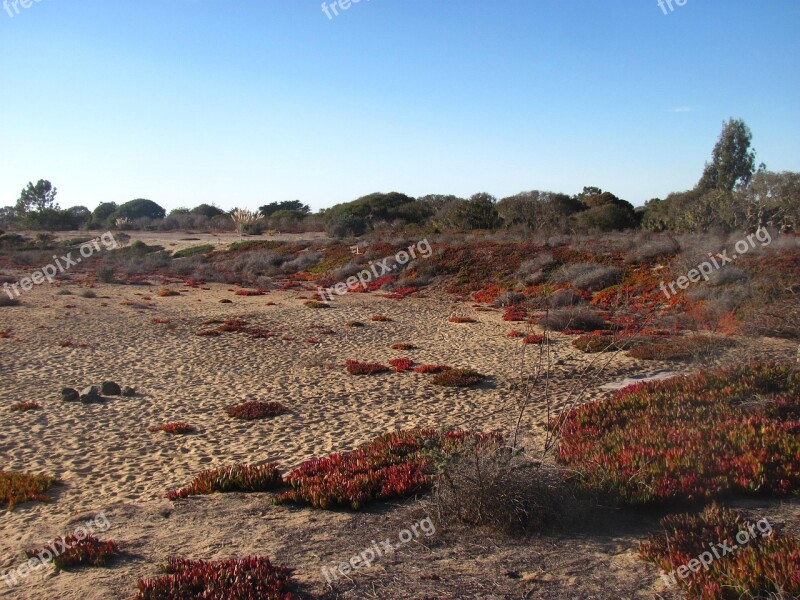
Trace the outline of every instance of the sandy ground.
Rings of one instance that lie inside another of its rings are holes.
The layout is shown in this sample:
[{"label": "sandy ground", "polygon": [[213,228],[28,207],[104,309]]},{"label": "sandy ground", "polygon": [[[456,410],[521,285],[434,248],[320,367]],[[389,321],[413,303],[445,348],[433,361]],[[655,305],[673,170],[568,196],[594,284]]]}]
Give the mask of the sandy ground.
[{"label": "sandy ground", "polygon": [[[515,381],[536,362],[505,334],[521,325],[501,321],[499,312],[478,312],[445,296],[397,301],[361,294],[344,297],[325,310],[309,309],[299,293],[275,292],[259,297],[236,297],[228,286],[211,285],[209,291],[172,285],[182,296],[159,298],[159,287],[97,285],[97,299],[80,298],[77,282],[62,283],[74,295],[55,295],[59,288],[43,284],[24,296],[24,306],[0,309],[0,330],[10,326],[13,338],[0,340],[0,468],[57,475],[65,484],[53,491],[53,503],[28,503],[0,516],[0,575],[24,562],[24,551],[70,531],[83,519],[103,510],[112,525],[105,537],[119,541],[127,554],[111,568],[62,573],[40,570],[11,591],[0,580],[0,598],[130,599],[139,578],[153,576],[168,556],[212,559],[251,554],[265,555],[296,568],[295,577],[306,593],[333,598],[557,598],[656,598],[657,573],[634,556],[644,525],[611,520],[604,530],[568,539],[546,538],[523,544],[444,532],[410,544],[375,567],[327,589],[320,567],[345,560],[377,538],[392,536],[423,516],[414,502],[373,509],[362,514],[336,513],[272,506],[268,495],[213,496],[172,503],[163,498],[166,491],[189,482],[199,470],[239,462],[277,462],[286,470],[309,458],[355,447],[392,428],[458,426],[481,430],[508,429],[515,419]],[[417,362],[474,368],[490,376],[488,383],[473,390],[449,390],[432,386],[426,376],[410,373],[353,378],[341,368],[347,359],[384,362],[403,355]],[[595,358],[577,353],[560,334],[553,346],[553,409],[563,405],[582,370]],[[111,379],[139,390],[136,398],[112,398],[102,405],[63,403],[58,395],[62,386],[81,387]],[[648,371],[676,367],[659,363],[639,363],[621,355],[588,387],[587,402],[608,395],[599,385]],[[292,410],[288,415],[248,424],[228,418],[224,407],[247,400],[281,401]],[[210,338],[195,335],[204,320],[237,317],[276,333],[277,337],[257,340],[239,333]],[[537,402],[522,419],[528,444],[541,442],[546,406]],[[181,420],[199,428],[193,436],[150,433],[148,427]],[[9,404],[22,400],[38,400],[44,409],[21,414],[8,412]],[[777,358],[794,350],[776,341],[758,346],[760,354]],[[755,509],[771,510],[779,518],[798,514],[797,505],[766,504]],[[396,342],[413,342],[420,350],[400,352],[389,349]],[[451,324],[447,318],[456,315],[478,318],[478,324]],[[393,322],[370,323],[372,314],[388,314]],[[80,349],[60,346],[66,340],[90,345]],[[362,329],[344,326],[353,319],[367,323]],[[151,304],[148,309],[122,305],[126,301]],[[334,335],[320,334],[319,326],[333,329]]]}]

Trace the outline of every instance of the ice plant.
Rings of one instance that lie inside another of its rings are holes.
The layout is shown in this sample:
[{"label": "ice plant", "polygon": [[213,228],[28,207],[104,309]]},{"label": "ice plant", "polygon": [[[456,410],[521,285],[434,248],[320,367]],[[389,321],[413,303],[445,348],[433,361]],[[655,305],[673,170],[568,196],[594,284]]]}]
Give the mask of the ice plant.
[{"label": "ice plant", "polygon": [[395,373],[400,373],[405,372],[411,370],[413,363],[412,359],[404,358],[397,358],[389,361],[389,364],[395,368]]},{"label": "ice plant", "polygon": [[38,402],[32,401],[21,401],[11,405],[10,410],[13,412],[25,412],[41,408],[41,406]]},{"label": "ice plant", "polygon": [[347,371],[353,375],[372,375],[387,372],[391,370],[390,368],[384,365],[376,363],[364,363],[352,360],[348,360],[346,363]]},{"label": "ice plant", "polygon": [[6,471],[0,471],[0,507],[5,505],[8,510],[12,510],[15,505],[34,500],[43,502],[47,502],[51,499],[44,493],[51,488],[60,483],[56,478],[48,476]]},{"label": "ice plant", "polygon": [[416,373],[427,374],[438,374],[452,369],[453,368],[448,366],[442,365],[421,365],[414,369]]},{"label": "ice plant", "polygon": [[[101,567],[105,566],[114,558],[119,555],[118,544],[114,541],[102,541],[91,535],[81,536],[72,535],[64,537],[64,536],[52,541],[42,548],[37,550],[29,550],[25,552],[29,559],[43,555],[46,551],[53,556],[52,562],[56,569],[66,569],[85,566]],[[52,549],[63,550],[58,553],[53,553]]]},{"label": "ice plant", "polygon": [[252,401],[237,405],[231,406],[226,409],[227,414],[231,417],[243,420],[254,420],[277,416],[284,414],[288,412],[288,408],[277,402],[270,402]]},{"label": "ice plant", "polygon": [[171,500],[183,499],[190,496],[205,495],[216,493],[247,492],[261,492],[275,489],[281,485],[280,473],[275,464],[270,463],[265,465],[255,466],[239,464],[200,472],[188,486],[168,492],[166,497]]},{"label": "ice plant", "polygon": [[159,426],[150,428],[150,432],[163,432],[171,434],[177,434],[181,435],[193,433],[196,429],[194,427],[186,423],[180,422],[172,422]]},{"label": "ice plant", "polygon": [[485,378],[485,376],[471,369],[448,369],[436,375],[432,381],[436,385],[447,387],[469,387],[481,383]]}]

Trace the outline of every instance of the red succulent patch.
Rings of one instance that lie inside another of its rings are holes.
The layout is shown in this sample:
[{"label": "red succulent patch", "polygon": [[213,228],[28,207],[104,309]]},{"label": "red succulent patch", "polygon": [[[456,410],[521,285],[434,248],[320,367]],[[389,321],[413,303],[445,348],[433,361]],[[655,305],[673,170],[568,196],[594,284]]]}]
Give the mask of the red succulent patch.
[{"label": "red succulent patch", "polygon": [[0,471],[0,506],[4,505],[11,511],[15,505],[34,500],[43,502],[47,502],[51,499],[44,493],[60,482],[51,476],[5,471]]},{"label": "red succulent patch", "polygon": [[411,370],[413,363],[412,359],[404,358],[397,358],[389,361],[389,364],[393,366],[396,373],[400,373],[405,372]]},{"label": "red succulent patch", "polygon": [[389,367],[378,363],[364,363],[352,360],[348,360],[346,363],[347,371],[353,375],[372,375],[387,372],[391,370]]},{"label": "red succulent patch", "polygon": [[477,320],[469,317],[451,317],[448,322],[459,324],[468,324],[477,323]]},{"label": "red succulent patch", "polygon": [[418,349],[416,348],[418,347],[411,343],[399,343],[391,346],[391,349],[396,350],[406,351]]},{"label": "red succulent patch", "polygon": [[287,413],[289,409],[283,405],[277,402],[268,402],[252,401],[237,405],[231,406],[226,409],[227,414],[231,417],[243,420],[254,420],[277,416]]},{"label": "red succulent patch", "polygon": [[137,585],[138,591],[134,600],[197,599],[232,600],[249,599],[270,600],[293,600],[296,596],[289,591],[292,585],[289,568],[273,565],[266,557],[248,557],[243,559],[234,559],[208,562],[177,559],[171,559],[164,568],[166,575],[155,579],[140,580]]},{"label": "red succulent patch", "polygon": [[40,409],[41,405],[35,401],[21,401],[11,405],[10,410],[13,412],[25,412],[33,410]]},{"label": "red succulent patch", "polygon": [[[114,558],[119,555],[119,549],[116,541],[102,541],[91,535],[82,536],[69,535],[71,536],[57,538],[40,549],[26,551],[29,560],[45,553],[53,555],[52,562],[57,569],[67,569],[73,567],[89,566],[100,567],[105,566]],[[52,549],[60,549],[60,553],[53,553]]]},{"label": "red succulent patch", "polygon": [[522,344],[542,344],[545,340],[545,336],[537,334],[526,335],[522,340]]},{"label": "red succulent patch", "polygon": [[414,369],[416,373],[427,374],[438,374],[452,369],[453,368],[448,366],[442,365],[421,365]]},{"label": "red succulent patch", "polygon": [[159,297],[173,297],[182,295],[178,292],[179,291],[174,290],[162,290],[158,292]]},{"label": "red succulent patch", "polygon": [[243,492],[247,493],[269,491],[280,487],[281,483],[280,472],[273,463],[257,466],[239,464],[200,472],[188,486],[168,492],[166,497],[172,501],[192,496],[222,493]]},{"label": "red succulent patch", "polygon": [[239,296],[250,297],[262,296],[268,293],[262,290],[250,289],[240,289],[235,291],[235,295]]},{"label": "red succulent patch", "polygon": [[770,363],[755,363],[746,366],[628,387],[606,401],[586,404],[562,415],[552,426],[562,431],[558,459],[582,474],[588,485],[607,489],[609,485],[624,502],[632,504],[705,501],[733,494],[796,494],[800,488],[800,373],[793,366]]},{"label": "red succulent patch", "polygon": [[[688,598],[699,600],[731,598],[800,598],[800,541],[791,536],[781,537],[768,522],[761,528],[762,521],[755,523],[747,520],[740,514],[713,504],[698,514],[683,514],[667,516],[660,521],[665,533],[652,536],[648,541],[640,545],[639,552],[643,558],[661,568],[664,573],[661,577],[672,585],[678,585]],[[742,532],[749,534],[746,544],[736,537]],[[699,565],[696,571],[686,566],[691,562]],[[718,558],[709,550],[714,550]]]},{"label": "red succulent patch", "polygon": [[172,422],[159,426],[150,428],[150,432],[163,432],[171,434],[189,434],[194,432],[195,428],[187,423],[179,422]]},{"label": "red succulent patch", "polygon": [[458,388],[469,387],[481,383],[485,378],[485,376],[471,369],[448,369],[434,376],[432,382],[436,385],[447,387],[460,387]]},{"label": "red succulent patch", "polygon": [[392,320],[391,318],[385,315],[374,315],[370,317],[370,320],[376,322],[391,322]]}]

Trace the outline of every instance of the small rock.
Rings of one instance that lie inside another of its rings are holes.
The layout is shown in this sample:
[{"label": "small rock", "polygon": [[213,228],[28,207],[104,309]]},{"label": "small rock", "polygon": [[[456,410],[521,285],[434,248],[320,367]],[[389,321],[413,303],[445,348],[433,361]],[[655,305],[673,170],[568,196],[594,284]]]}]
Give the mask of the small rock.
[{"label": "small rock", "polygon": [[80,391],[80,396],[99,396],[101,391],[95,386],[87,386]]},{"label": "small rock", "polygon": [[124,397],[132,397],[136,395],[136,390],[133,388],[128,386],[124,386],[121,391],[121,395]]},{"label": "small rock", "polygon": [[80,399],[80,395],[78,391],[72,388],[66,387],[61,389],[61,394],[62,400],[68,402],[75,402]]},{"label": "small rock", "polygon": [[119,396],[122,392],[121,387],[116,383],[112,381],[104,381],[101,387],[101,394],[109,396]]}]

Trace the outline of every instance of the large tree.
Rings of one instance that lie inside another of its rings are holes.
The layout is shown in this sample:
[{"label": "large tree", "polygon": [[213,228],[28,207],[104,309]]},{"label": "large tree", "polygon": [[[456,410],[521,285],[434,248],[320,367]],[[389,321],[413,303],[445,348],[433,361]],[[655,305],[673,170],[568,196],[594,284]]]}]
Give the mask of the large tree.
[{"label": "large tree", "polygon": [[44,210],[59,210],[59,207],[55,200],[57,189],[53,187],[50,181],[44,180],[39,180],[35,185],[29,181],[27,187],[22,190],[16,205],[16,210],[19,215],[23,215],[29,212],[40,212]]},{"label": "large tree", "polygon": [[750,182],[755,170],[755,151],[750,148],[752,139],[751,131],[743,120],[731,118],[724,126],[712,154],[712,161],[706,164],[702,177],[697,187],[702,191],[719,190],[731,191]]}]

